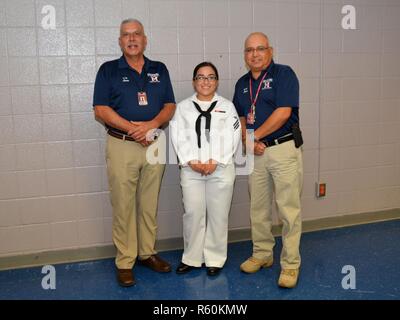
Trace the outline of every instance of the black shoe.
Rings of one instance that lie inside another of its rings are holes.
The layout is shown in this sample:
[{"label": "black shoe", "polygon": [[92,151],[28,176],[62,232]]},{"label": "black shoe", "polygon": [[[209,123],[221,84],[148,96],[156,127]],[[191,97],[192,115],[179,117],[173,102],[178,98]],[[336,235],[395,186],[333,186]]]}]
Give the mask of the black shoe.
[{"label": "black shoe", "polygon": [[223,268],[215,267],[207,267],[207,274],[210,276],[215,276],[219,274],[219,273],[222,269]]},{"label": "black shoe", "polygon": [[184,274],[189,272],[193,269],[195,268],[195,267],[187,265],[182,262],[181,262],[177,268],[176,271],[177,274]]}]

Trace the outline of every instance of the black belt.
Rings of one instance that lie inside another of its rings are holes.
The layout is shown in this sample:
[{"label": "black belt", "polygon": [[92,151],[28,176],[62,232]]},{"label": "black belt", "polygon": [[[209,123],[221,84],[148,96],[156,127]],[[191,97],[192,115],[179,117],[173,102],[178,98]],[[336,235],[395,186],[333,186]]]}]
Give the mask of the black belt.
[{"label": "black belt", "polygon": [[131,137],[130,136],[118,133],[109,129],[107,132],[109,135],[122,140],[135,141],[137,141]]},{"label": "black belt", "polygon": [[294,138],[293,134],[289,134],[282,137],[276,139],[270,140],[262,140],[260,141],[266,145],[266,147],[269,147],[284,143],[285,142],[292,140],[294,140]]}]

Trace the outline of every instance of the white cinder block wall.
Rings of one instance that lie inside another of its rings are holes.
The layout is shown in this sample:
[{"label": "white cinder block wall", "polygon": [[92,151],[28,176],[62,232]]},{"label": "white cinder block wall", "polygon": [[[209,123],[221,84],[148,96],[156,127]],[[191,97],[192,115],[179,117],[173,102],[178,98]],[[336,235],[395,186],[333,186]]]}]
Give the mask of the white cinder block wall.
[{"label": "white cinder block wall", "polygon": [[[250,31],[262,31],[268,34],[275,49],[275,61],[293,66],[301,80],[301,121],[305,139],[304,152],[305,179],[303,197],[303,216],[305,220],[400,207],[400,0],[364,0],[342,1],[336,0],[111,0],[0,0],[0,257],[42,251],[105,245],[111,243],[111,217],[104,157],[104,129],[94,120],[91,108],[93,87],[96,71],[102,62],[119,57],[120,53],[117,41],[120,21],[131,16],[143,21],[149,40],[146,56],[165,62],[169,69],[178,101],[192,94],[191,77],[194,66],[205,59],[217,64],[221,76],[219,92],[225,97],[232,98],[235,81],[246,71],[243,60],[243,41]],[[159,218],[159,238],[164,239],[182,236],[182,207],[178,170],[175,165],[167,168],[160,195]],[[249,209],[246,176],[237,179],[230,219],[230,229],[249,227]],[[341,26],[342,8],[347,3],[356,7],[356,30],[343,30]],[[41,25],[44,5],[52,5],[56,10],[56,30],[44,30]],[[320,200],[315,198],[314,186],[318,179],[327,183],[327,198]]]}]

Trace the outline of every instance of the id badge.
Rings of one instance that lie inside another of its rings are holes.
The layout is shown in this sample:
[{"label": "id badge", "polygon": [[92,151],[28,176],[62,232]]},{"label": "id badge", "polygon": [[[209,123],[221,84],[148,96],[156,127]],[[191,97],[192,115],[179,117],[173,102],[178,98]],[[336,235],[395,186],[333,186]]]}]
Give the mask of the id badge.
[{"label": "id badge", "polygon": [[254,124],[255,120],[254,114],[250,112],[247,114],[247,124],[252,124],[250,125]]},{"label": "id badge", "polygon": [[148,104],[148,102],[146,92],[138,92],[138,102],[139,106],[147,106]]}]

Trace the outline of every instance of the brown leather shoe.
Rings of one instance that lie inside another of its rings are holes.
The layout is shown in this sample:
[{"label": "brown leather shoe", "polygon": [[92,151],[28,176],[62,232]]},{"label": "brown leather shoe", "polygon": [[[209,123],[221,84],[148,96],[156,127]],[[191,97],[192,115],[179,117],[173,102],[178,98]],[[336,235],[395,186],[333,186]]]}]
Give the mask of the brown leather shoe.
[{"label": "brown leather shoe", "polygon": [[165,273],[171,271],[171,265],[167,262],[162,259],[157,255],[153,255],[148,258],[144,260],[139,260],[139,263],[157,272]]},{"label": "brown leather shoe", "polygon": [[133,273],[131,269],[118,269],[117,267],[117,279],[120,286],[126,287],[133,286],[135,283],[135,281]]}]

